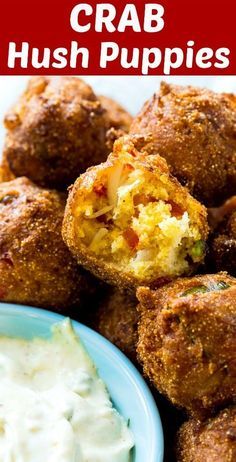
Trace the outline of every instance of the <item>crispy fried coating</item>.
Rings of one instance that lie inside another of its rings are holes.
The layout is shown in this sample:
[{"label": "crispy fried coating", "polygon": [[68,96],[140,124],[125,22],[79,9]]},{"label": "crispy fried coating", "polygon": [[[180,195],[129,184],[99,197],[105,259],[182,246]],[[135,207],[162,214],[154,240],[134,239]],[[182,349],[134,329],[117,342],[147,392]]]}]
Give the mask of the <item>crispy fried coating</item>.
[{"label": "crispy fried coating", "polygon": [[4,157],[0,163],[0,183],[9,181],[14,179],[15,178],[9,167],[9,166],[5,158]]},{"label": "crispy fried coating", "polygon": [[5,117],[5,125],[7,133],[4,152],[12,172],[17,176],[26,176],[40,186],[63,190],[75,180],[81,172],[85,171],[88,166],[97,164],[106,159],[108,153],[106,145],[106,137],[107,123],[105,115],[106,111],[102,107],[100,102],[89,85],[75,77],[51,77],[41,76],[31,78],[26,90],[17,103]]},{"label": "crispy fried coating", "polygon": [[213,208],[209,208],[208,211],[208,221],[210,228],[211,232],[213,232],[221,225],[223,221],[229,217],[232,213],[236,211],[236,194],[225,201],[221,206]]},{"label": "crispy fried coating", "polygon": [[220,228],[213,241],[212,246],[212,258],[216,266],[217,271],[224,270],[228,271],[232,275],[236,276],[236,210],[225,222]]},{"label": "crispy fried coating", "polygon": [[98,96],[99,99],[103,108],[106,109],[105,117],[107,126],[106,141],[106,145],[109,152],[111,152],[113,149],[114,142],[119,138],[129,132],[130,126],[132,121],[132,117],[122,106],[112,99],[105,96]]},{"label": "crispy fried coating", "polygon": [[138,302],[135,296],[125,291],[121,291],[116,288],[109,288],[108,292],[102,301],[97,314],[95,328],[105,337],[113,343],[129,357],[132,361],[136,361],[137,326],[138,322],[138,313],[136,307]]},{"label": "crispy fried coating", "polygon": [[105,163],[90,169],[78,178],[70,192],[67,204],[63,228],[64,240],[78,261],[98,277],[121,288],[133,288],[141,284],[157,286],[173,277],[191,272],[196,265],[203,261],[205,248],[204,244],[208,231],[205,208],[190,196],[186,188],[182,187],[170,174],[165,160],[158,156],[147,156],[142,150],[143,138],[125,136],[115,142],[113,152]]},{"label": "crispy fried coating", "polygon": [[236,196],[231,197],[225,204],[217,209],[213,209],[208,212],[211,218],[211,222],[215,222],[213,226],[214,231],[209,244],[209,261],[217,271],[224,270],[228,271],[231,275],[236,276]]},{"label": "crispy fried coating", "polygon": [[132,120],[132,116],[116,101],[106,96],[100,95],[98,98],[102,106],[106,111],[105,116],[107,120],[107,127],[108,129],[112,128],[123,131],[124,133],[129,131]]},{"label": "crispy fried coating", "polygon": [[178,462],[235,462],[236,458],[236,407],[233,406],[222,411],[215,417],[210,419],[203,423],[196,420],[191,420],[183,425],[179,434],[178,457]]},{"label": "crispy fried coating", "polygon": [[139,114],[134,120],[131,126],[131,133],[152,134],[154,139],[145,148],[151,153],[158,153],[167,160],[172,172],[182,184],[186,185],[194,196],[208,207],[216,206],[236,192],[236,110],[235,99],[232,95],[218,94],[206,89],[195,88],[190,86],[185,87],[167,84],[163,81],[159,91],[147,102]]},{"label": "crispy fried coating", "polygon": [[79,305],[83,291],[88,290],[89,279],[83,270],[80,270],[64,243],[61,236],[61,229],[65,203],[65,196],[53,191],[44,190],[34,185],[27,178],[19,178],[0,184],[0,301],[13,302],[48,308],[61,309],[75,305]]},{"label": "crispy fried coating", "polygon": [[155,291],[142,287],[137,290],[137,297],[140,302],[139,308],[141,315],[139,329],[138,354],[147,375],[153,382],[160,392],[164,394],[176,405],[201,418],[220,406],[224,406],[236,399],[236,362],[235,358],[236,344],[236,279],[222,272],[217,274],[197,276],[190,278],[182,278]]}]

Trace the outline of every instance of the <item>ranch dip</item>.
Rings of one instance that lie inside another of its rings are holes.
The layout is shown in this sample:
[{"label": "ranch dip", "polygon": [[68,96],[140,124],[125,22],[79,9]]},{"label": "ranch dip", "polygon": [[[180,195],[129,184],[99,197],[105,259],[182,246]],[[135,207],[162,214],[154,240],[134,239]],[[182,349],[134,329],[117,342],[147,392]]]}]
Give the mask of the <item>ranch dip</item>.
[{"label": "ranch dip", "polygon": [[56,325],[51,339],[42,339],[26,340],[14,338],[0,337],[0,462],[129,462],[131,449],[133,445],[133,438],[126,422],[112,406],[106,387],[98,375],[95,367],[74,331],[69,320]]}]

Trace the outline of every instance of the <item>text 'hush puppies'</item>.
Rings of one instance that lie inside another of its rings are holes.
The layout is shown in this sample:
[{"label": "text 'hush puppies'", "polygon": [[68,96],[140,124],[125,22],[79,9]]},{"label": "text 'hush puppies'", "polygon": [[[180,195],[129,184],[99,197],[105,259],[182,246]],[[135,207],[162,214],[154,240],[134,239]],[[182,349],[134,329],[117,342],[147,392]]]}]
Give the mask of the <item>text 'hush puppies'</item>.
[{"label": "text 'hush puppies'", "polygon": [[178,462],[235,462],[236,458],[236,407],[232,406],[220,412],[217,416],[202,423],[196,420],[191,420],[182,426],[179,433],[178,446]]},{"label": "text 'hush puppies'", "polygon": [[139,327],[138,353],[146,374],[154,383],[160,392],[166,395],[175,405],[186,408],[189,413],[201,416],[212,412],[216,409],[236,400],[236,362],[235,358],[236,344],[236,279],[224,273],[219,273],[212,275],[196,276],[192,278],[182,278],[155,291],[144,287],[138,289],[137,296],[140,303],[139,308],[141,316]]},{"label": "text 'hush puppies'", "polygon": [[105,163],[90,169],[78,178],[70,192],[66,209],[63,230],[64,240],[78,261],[96,275],[106,281],[119,286],[132,288],[141,284],[159,285],[164,278],[172,278],[185,273],[190,273],[196,265],[203,261],[208,227],[206,223],[206,210],[170,174],[165,160],[158,156],[147,156],[142,151],[143,138],[125,136],[115,142],[113,152]]},{"label": "text 'hush puppies'", "polygon": [[55,191],[44,190],[36,186],[25,178],[19,178],[14,180],[0,184],[0,301],[20,303],[48,308],[61,309],[80,305],[82,295],[90,287],[88,275],[80,269],[61,238],[61,229],[64,212],[65,200],[64,196]]},{"label": "text 'hush puppies'", "polygon": [[224,94],[219,94],[209,90],[196,87],[171,85],[163,81],[159,90],[144,106],[131,125],[131,133],[152,134],[153,138],[146,146],[148,153],[158,153],[167,160],[172,172],[182,184],[187,185],[191,194],[207,206],[216,206],[236,192],[236,111],[235,96]]}]

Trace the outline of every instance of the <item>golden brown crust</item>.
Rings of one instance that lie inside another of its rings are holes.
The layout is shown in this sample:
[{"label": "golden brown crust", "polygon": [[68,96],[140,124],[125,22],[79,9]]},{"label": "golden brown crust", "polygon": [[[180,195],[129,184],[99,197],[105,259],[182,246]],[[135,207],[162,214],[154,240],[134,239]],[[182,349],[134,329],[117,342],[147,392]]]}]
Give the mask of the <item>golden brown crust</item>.
[{"label": "golden brown crust", "polygon": [[10,169],[7,161],[5,157],[4,156],[0,164],[0,183],[10,181],[14,179],[15,177],[13,173],[12,173]]},{"label": "golden brown crust", "polygon": [[116,288],[109,288],[108,292],[102,301],[97,313],[95,322],[93,327],[125,353],[132,361],[136,361],[137,326],[138,320],[138,313],[136,309],[137,303],[138,303],[136,297],[130,294],[125,291],[121,291]]},{"label": "golden brown crust", "polygon": [[122,130],[124,133],[129,131],[132,120],[132,116],[116,101],[106,96],[100,95],[98,98],[102,106],[106,111],[105,116],[107,120],[107,127],[108,129],[113,128],[117,130]]},{"label": "golden brown crust", "polygon": [[208,224],[209,222],[211,232],[214,232],[225,219],[231,215],[232,215],[232,213],[236,211],[236,195],[235,195],[226,200],[220,207],[210,208],[208,210]]},{"label": "golden brown crust", "polygon": [[104,116],[105,112],[90,86],[76,77],[41,77],[32,77],[25,92],[17,103],[5,118],[5,124],[7,131],[5,146],[5,155],[12,171],[17,176],[26,176],[39,185],[59,189],[64,189],[74,181],[78,175],[91,165],[97,164],[105,159],[108,153],[106,145],[106,138],[107,122]]},{"label": "golden brown crust", "polygon": [[61,237],[61,228],[65,203],[65,197],[54,191],[43,190],[35,185],[25,178],[19,178],[12,181],[0,184],[0,301],[21,303],[48,308],[60,309],[79,304],[83,292],[89,284],[89,279],[83,270],[80,270],[75,261],[71,256]]},{"label": "golden brown crust", "polygon": [[234,212],[224,223],[220,228],[216,233],[212,243],[210,251],[212,260],[216,269],[219,270],[224,270],[228,271],[231,275],[236,276],[236,212]]},{"label": "golden brown crust", "polygon": [[140,302],[139,308],[141,315],[139,330],[138,355],[144,367],[144,371],[157,387],[159,391],[163,393],[176,405],[187,409],[187,411],[200,417],[212,412],[220,406],[226,405],[236,399],[236,363],[235,359],[236,341],[236,280],[225,273],[211,275],[196,276],[192,278],[182,278],[156,291],[152,291],[148,288],[138,288],[137,297]]},{"label": "golden brown crust", "polygon": [[112,152],[114,143],[120,137],[129,132],[130,127],[132,120],[132,116],[118,103],[112,99],[101,95],[97,97],[100,101],[102,106],[106,111],[104,115],[106,119],[107,130],[106,137],[106,145],[109,153]]},{"label": "golden brown crust", "polygon": [[[144,179],[148,174],[152,176],[153,183],[156,178],[161,177],[164,185],[168,184],[171,194],[175,195],[179,204],[184,204],[184,210],[191,210],[191,219],[199,229],[200,239],[205,240],[208,233],[208,228],[205,208],[193,198],[191,197],[186,188],[182,187],[175,178],[170,175],[168,167],[164,159],[159,156],[146,156],[143,152],[142,147],[145,142],[143,137],[134,137],[125,136],[115,142],[113,153],[110,154],[106,162],[97,166],[88,169],[86,173],[80,176],[70,190],[66,208],[63,226],[63,237],[70,250],[80,263],[88,269],[95,275],[105,281],[121,288],[133,289],[142,284],[150,285],[156,287],[173,278],[169,274],[165,275],[161,274],[153,274],[151,278],[147,280],[141,280],[136,277],[127,269],[123,272],[120,268],[120,265],[116,265],[107,259],[98,258],[98,256],[90,251],[89,247],[83,244],[77,235],[77,228],[79,228],[81,223],[77,215],[77,211],[78,205],[85,202],[89,194],[93,191],[96,184],[103,180],[110,168],[113,168],[117,163],[121,162],[122,156],[129,156],[128,160],[133,165],[135,169],[142,171]],[[190,273],[196,265],[194,263],[189,270]],[[204,259],[204,251],[202,256]]]},{"label": "golden brown crust", "polygon": [[179,433],[178,450],[178,462],[235,462],[236,458],[236,406],[221,411],[216,417],[210,419],[202,424],[199,421],[191,420],[183,425]]},{"label": "golden brown crust", "polygon": [[236,196],[234,196],[229,199],[222,206],[217,209],[210,209],[209,214],[211,218],[213,233],[209,245],[209,263],[218,271],[223,270],[228,271],[231,275],[236,276]]},{"label": "golden brown crust", "polygon": [[235,193],[236,187],[236,113],[235,98],[231,95],[217,94],[206,89],[195,88],[190,86],[184,87],[169,84],[162,82],[160,89],[144,106],[140,113],[134,120],[131,126],[131,133],[152,134],[154,139],[146,147],[150,153],[157,153],[166,159],[173,173],[181,183],[187,185],[194,196],[208,206],[217,206],[225,199]]}]

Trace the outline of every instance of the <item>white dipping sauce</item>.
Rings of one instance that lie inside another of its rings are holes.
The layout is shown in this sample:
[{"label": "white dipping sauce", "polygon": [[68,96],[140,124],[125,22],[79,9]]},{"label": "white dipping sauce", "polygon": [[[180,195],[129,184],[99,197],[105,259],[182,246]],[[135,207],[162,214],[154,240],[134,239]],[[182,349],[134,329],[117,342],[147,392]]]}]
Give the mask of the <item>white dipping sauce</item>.
[{"label": "white dipping sauce", "polygon": [[0,337],[0,462],[130,462],[130,452],[133,445],[133,437],[124,420],[112,406],[108,393],[104,384],[97,374],[95,366],[74,332],[70,322],[66,320],[55,327],[52,340],[36,339],[29,341],[4,337]]}]

